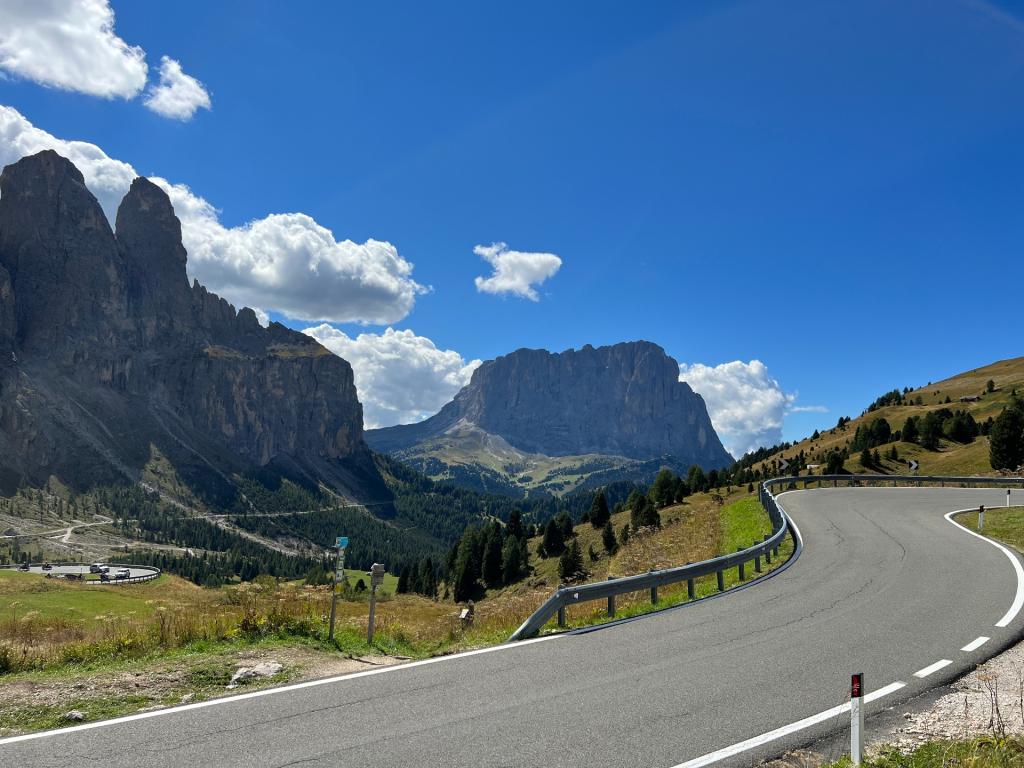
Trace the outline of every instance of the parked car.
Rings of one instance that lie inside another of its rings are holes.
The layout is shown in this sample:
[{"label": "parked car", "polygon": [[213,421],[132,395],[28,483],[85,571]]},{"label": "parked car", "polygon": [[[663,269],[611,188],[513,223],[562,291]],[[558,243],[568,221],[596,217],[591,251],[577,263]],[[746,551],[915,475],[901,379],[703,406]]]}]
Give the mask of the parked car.
[{"label": "parked car", "polygon": [[102,563],[96,563],[90,564],[89,569],[89,573],[103,573],[107,567]]},{"label": "parked car", "polygon": [[49,563],[48,562],[44,562],[41,566],[42,571],[48,571],[52,570],[53,566]]},{"label": "parked car", "polygon": [[125,579],[130,578],[130,570],[127,568],[122,568],[115,571],[114,576],[115,579]]},{"label": "parked car", "polygon": [[29,571],[30,567],[28,563],[22,563],[18,568],[19,571]]},{"label": "parked car", "polygon": [[102,582],[106,582],[110,580],[110,576],[108,572],[101,572],[100,575],[100,581]]}]

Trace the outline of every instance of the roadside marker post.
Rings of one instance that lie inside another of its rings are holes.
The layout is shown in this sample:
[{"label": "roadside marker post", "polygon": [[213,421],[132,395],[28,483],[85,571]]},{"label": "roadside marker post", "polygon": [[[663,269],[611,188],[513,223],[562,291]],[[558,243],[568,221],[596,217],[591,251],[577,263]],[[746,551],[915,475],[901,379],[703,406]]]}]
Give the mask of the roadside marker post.
[{"label": "roadside marker post", "polygon": [[367,640],[368,644],[372,644],[373,640],[375,620],[375,604],[376,600],[375,596],[377,588],[383,581],[385,570],[385,565],[378,563],[374,563],[367,575],[371,576],[371,581],[370,585],[371,589],[370,596],[368,629]]},{"label": "roadside marker post", "polygon": [[984,519],[985,509],[984,505],[979,505],[978,528],[979,531],[983,530],[984,526]]},{"label": "roadside marker post", "polygon": [[329,636],[329,641],[333,643],[335,632],[335,625],[337,594],[339,579],[347,583],[344,573],[344,557],[348,544],[348,538],[339,536],[336,540],[336,546],[338,550],[337,564],[332,583],[332,598],[330,615]]},{"label": "roadside marker post", "polygon": [[864,735],[863,682],[861,673],[852,674],[851,683],[851,761],[853,765],[858,766],[862,764],[864,749]]},{"label": "roadside marker post", "polygon": [[1011,505],[1011,490],[1007,488],[1006,495],[1006,507],[1010,507]]}]

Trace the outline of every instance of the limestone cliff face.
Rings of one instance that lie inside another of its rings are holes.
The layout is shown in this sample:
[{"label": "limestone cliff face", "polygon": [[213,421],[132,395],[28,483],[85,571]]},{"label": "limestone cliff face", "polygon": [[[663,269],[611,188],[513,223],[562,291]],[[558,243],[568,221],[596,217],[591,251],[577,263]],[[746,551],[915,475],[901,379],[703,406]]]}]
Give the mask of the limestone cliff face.
[{"label": "limestone cliff face", "polygon": [[52,474],[74,486],[135,477],[155,449],[172,459],[183,475],[224,481],[233,474],[271,465],[359,496],[381,491],[363,438],[362,413],[349,364],[309,337],[276,324],[263,329],[251,309],[236,309],[197,283],[188,285],[180,225],[166,193],[146,179],[136,179],[120,206],[113,231],[75,166],[48,150],[6,167],[0,177],[0,492],[15,482],[43,483]]},{"label": "limestone cliff face", "polygon": [[445,433],[464,422],[501,437],[520,450],[552,456],[608,454],[643,460],[670,455],[682,463],[697,463],[709,468],[727,465],[732,461],[711,425],[703,399],[679,379],[679,365],[655,344],[641,341],[596,348],[589,346],[556,354],[541,350],[522,349],[479,366],[468,385],[435,416],[419,424],[373,430],[366,437],[377,450],[400,451]]}]

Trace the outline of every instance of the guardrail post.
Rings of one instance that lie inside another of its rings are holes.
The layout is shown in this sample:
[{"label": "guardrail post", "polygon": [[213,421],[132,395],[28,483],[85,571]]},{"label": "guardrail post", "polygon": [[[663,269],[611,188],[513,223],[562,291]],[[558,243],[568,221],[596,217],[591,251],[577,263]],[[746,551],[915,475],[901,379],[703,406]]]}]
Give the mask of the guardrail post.
[{"label": "guardrail post", "polygon": [[693,578],[687,578],[687,595],[689,600],[693,600],[695,597],[695,583]]},{"label": "guardrail post", "polygon": [[[613,618],[615,615],[615,595],[613,594],[608,596],[607,601],[607,614],[609,618]],[[614,577],[610,576],[608,578],[609,582],[610,581],[614,580]]]},{"label": "guardrail post", "polygon": [[[741,561],[738,565],[738,577],[741,582],[745,580],[745,563]],[[743,547],[738,547],[736,552],[741,552]]]},{"label": "guardrail post", "polygon": [[717,580],[717,587],[720,592],[725,590],[724,577],[724,573],[722,570],[718,570],[716,574]]},{"label": "guardrail post", "polygon": [[[755,554],[754,563],[755,573],[762,573],[761,560],[761,555],[759,554]],[[754,543],[756,546],[757,542]]]},{"label": "guardrail post", "polygon": [[658,602],[658,587],[655,585],[650,588],[650,600],[652,605],[656,605]]},{"label": "guardrail post", "polygon": [[[559,628],[565,628],[567,625],[565,604],[559,606],[557,614],[557,622]],[[560,583],[558,586],[558,592],[564,589],[565,585]]]}]

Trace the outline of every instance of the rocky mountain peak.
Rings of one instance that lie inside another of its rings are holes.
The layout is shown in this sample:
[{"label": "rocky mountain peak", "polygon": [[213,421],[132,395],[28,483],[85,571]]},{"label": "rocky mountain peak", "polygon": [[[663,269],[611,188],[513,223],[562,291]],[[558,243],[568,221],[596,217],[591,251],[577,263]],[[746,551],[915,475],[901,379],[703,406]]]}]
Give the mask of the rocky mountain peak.
[{"label": "rocky mountain peak", "polygon": [[558,353],[524,348],[484,363],[474,373],[469,384],[435,416],[419,424],[370,431],[367,438],[375,449],[393,452],[403,450],[446,433],[460,423],[473,425],[486,433],[499,436],[519,450],[549,456],[600,454],[647,460],[670,456],[683,464],[695,463],[710,468],[729,464],[732,460],[713,429],[703,400],[679,379],[679,366],[660,346],[644,340],[594,348],[590,345]]},{"label": "rocky mountain peak", "polygon": [[235,308],[196,282],[189,286],[180,224],[167,193],[147,179],[135,179],[117,211],[115,234],[80,173],[71,162],[48,150],[5,167],[0,177],[0,421],[0,492],[19,482],[40,483],[53,475],[72,487],[136,478],[155,451],[169,459],[183,478],[223,491],[232,476],[273,466],[314,484],[322,483],[357,497],[386,494],[362,437],[362,414],[350,365],[307,336],[276,324],[263,329],[252,310]]}]

